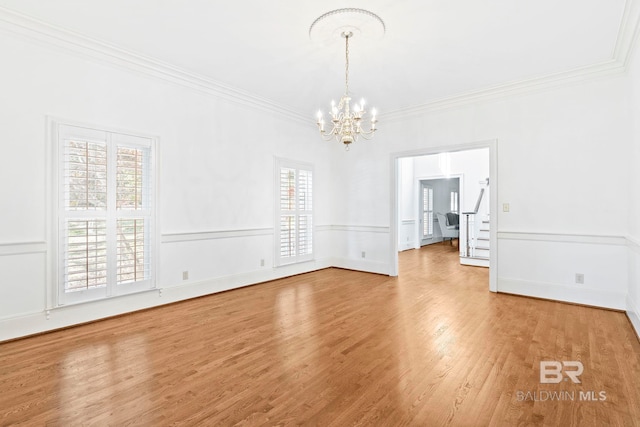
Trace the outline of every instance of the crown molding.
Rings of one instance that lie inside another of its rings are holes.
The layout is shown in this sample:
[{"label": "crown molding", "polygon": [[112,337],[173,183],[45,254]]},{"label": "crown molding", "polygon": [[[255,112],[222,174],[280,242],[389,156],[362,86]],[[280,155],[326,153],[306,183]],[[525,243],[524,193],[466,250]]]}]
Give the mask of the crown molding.
[{"label": "crown molding", "polygon": [[380,114],[380,118],[387,122],[397,121],[435,111],[468,105],[502,98],[512,95],[523,94],[585,81],[604,76],[624,73],[632,56],[634,45],[640,31],[640,0],[626,0],[622,18],[611,59],[587,66],[567,71],[529,79],[516,81],[476,91],[467,92],[457,95],[434,100],[426,103],[407,107]]},{"label": "crown molding", "polygon": [[309,118],[291,108],[216,81],[205,76],[197,74],[150,57],[126,50],[111,44],[94,39],[82,34],[53,25],[0,6],[0,30],[31,40],[54,46],[76,54],[86,59],[91,59],[141,73],[148,76],[156,78],[245,106],[272,113],[297,122],[308,124]]},{"label": "crown molding", "polygon": [[[308,124],[308,117],[286,106],[221,83],[202,75],[196,74],[153,58],[141,55],[63,28],[53,25],[0,6],[0,29],[19,36],[65,49],[86,58],[97,60],[163,80],[242,105],[277,115],[300,124]],[[611,59],[595,64],[545,76],[512,82],[475,91],[467,92],[391,111],[379,115],[387,122],[397,121],[430,112],[468,105],[503,98],[508,96],[527,93],[584,81],[603,76],[624,73],[631,58],[634,45],[640,31],[640,0],[626,0],[620,27]]]},{"label": "crown molding", "polygon": [[640,26],[640,2],[637,0],[626,0],[620,27],[617,38],[615,47],[613,53],[613,58],[621,62],[626,69],[632,56],[634,45],[638,37],[638,33]]},{"label": "crown molding", "polygon": [[409,117],[415,117],[426,113],[504,98],[508,96],[529,93],[580,82],[603,76],[623,73],[625,69],[624,65],[616,60],[609,60],[604,62],[542,77],[517,81],[495,86],[481,90],[468,92],[454,96],[437,99],[426,103],[403,108],[379,115],[381,120],[388,122],[403,120]]}]

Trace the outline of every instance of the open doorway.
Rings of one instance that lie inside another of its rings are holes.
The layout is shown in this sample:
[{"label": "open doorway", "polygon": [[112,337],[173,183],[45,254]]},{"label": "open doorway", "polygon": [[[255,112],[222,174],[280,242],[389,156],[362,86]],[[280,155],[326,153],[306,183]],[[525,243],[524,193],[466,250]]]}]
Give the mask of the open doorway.
[{"label": "open doorway", "polygon": [[447,240],[457,240],[458,251],[453,256],[459,256],[461,264],[489,267],[489,290],[497,291],[497,262],[498,258],[496,230],[497,226],[496,210],[497,204],[497,141],[487,141],[458,146],[427,149],[409,153],[397,153],[392,156],[392,249],[392,273],[398,274],[398,251],[418,248]]},{"label": "open doorway", "polygon": [[[418,205],[418,234],[416,239],[419,244],[415,247],[420,247],[445,241],[449,241],[453,246],[453,240],[457,240],[459,236],[459,223],[460,181],[463,175],[439,178],[419,179],[417,185],[419,192],[417,197]],[[400,182],[399,192],[402,198],[406,192],[402,182]],[[410,236],[400,236],[399,242],[399,248],[403,247],[401,241],[403,237],[410,241]],[[414,158],[406,158],[400,161],[406,163]],[[400,217],[407,217],[406,212],[400,212]],[[400,203],[401,209],[404,204]],[[408,230],[412,232],[416,230]]]}]

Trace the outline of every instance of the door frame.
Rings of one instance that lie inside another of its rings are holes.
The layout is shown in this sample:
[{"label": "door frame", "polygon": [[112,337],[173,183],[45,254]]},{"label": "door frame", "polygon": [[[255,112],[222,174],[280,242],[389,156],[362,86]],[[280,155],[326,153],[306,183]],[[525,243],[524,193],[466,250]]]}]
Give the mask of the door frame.
[{"label": "door frame", "polygon": [[491,189],[490,194],[490,244],[491,250],[489,280],[489,291],[498,292],[498,281],[499,251],[497,238],[498,222],[498,139],[492,139],[454,145],[447,145],[428,147],[410,151],[390,153],[390,185],[391,209],[390,216],[391,220],[390,233],[389,276],[398,276],[398,214],[399,204],[398,183],[400,179],[399,174],[399,159],[404,158],[472,150],[482,148],[489,148],[489,176]]}]

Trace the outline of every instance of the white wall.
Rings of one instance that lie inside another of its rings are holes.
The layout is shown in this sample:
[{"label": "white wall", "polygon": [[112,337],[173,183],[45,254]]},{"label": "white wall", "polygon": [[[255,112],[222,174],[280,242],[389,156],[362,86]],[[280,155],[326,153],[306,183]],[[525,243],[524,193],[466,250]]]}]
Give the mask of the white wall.
[{"label": "white wall", "polygon": [[398,222],[398,250],[402,251],[419,247],[417,228],[419,224],[417,216],[418,202],[416,195],[417,190],[415,187],[414,162],[413,158],[404,158],[399,160],[398,169],[399,167],[398,190],[398,203],[399,209]]},{"label": "white wall", "polygon": [[[629,149],[630,131],[626,121],[627,80],[622,73],[532,92],[506,95],[495,99],[437,110],[415,111],[407,118],[385,121],[382,115],[375,142],[355,144],[349,152],[335,160],[342,168],[341,182],[347,183],[336,197],[341,224],[390,226],[391,158],[393,154],[464,144],[497,139],[498,179],[490,184],[492,191],[497,191],[498,205],[510,203],[510,213],[497,212],[498,248],[492,248],[492,255],[498,255],[498,290],[574,302],[583,302],[623,309],[628,285],[628,268],[624,249],[628,220],[628,163],[625,159]],[[391,269],[390,262],[393,245],[388,238],[385,250],[378,250],[380,258],[373,260]],[[350,233],[350,244],[368,250],[364,234]],[[575,286],[575,273],[585,274],[585,285]],[[573,243],[569,246],[562,242],[567,239]]]},{"label": "white wall", "polygon": [[629,276],[629,289],[626,306],[627,312],[639,337],[640,335],[640,165],[640,54],[640,44],[636,42],[628,74],[630,90],[630,99],[628,113],[628,118],[633,130],[633,137],[630,142],[628,151],[627,162],[629,170],[629,191],[627,196],[629,200],[628,213],[629,223],[628,242]]},{"label": "white wall", "polygon": [[[638,318],[640,303],[640,170],[639,130],[640,68],[635,64],[627,75],[611,75],[528,93],[514,94],[439,110],[417,110],[407,119],[383,120],[374,141],[355,143],[349,152],[319,140],[312,125],[288,119],[264,106],[227,94],[209,93],[194,82],[191,89],[164,76],[151,77],[148,70],[75,47],[67,48],[63,42],[49,43],[46,35],[20,35],[4,27],[0,43],[0,117],[0,201],[0,340],[11,338],[331,265],[384,273],[392,271],[390,260],[397,242],[391,242],[392,154],[497,139],[498,179],[491,187],[501,203],[510,202],[511,213],[497,212],[499,290],[617,308],[626,308]],[[157,291],[47,311],[46,299],[48,246],[45,119],[47,115],[158,136],[160,160],[160,263]],[[295,267],[272,269],[273,233],[273,163],[274,155],[315,164],[316,234],[316,262]],[[573,281],[576,272],[585,273],[585,284],[578,286]],[[181,281],[183,270],[190,270],[190,281]],[[632,135],[630,107],[634,106]]]},{"label": "white wall", "polygon": [[[330,265],[332,241],[333,181],[330,158],[332,146],[318,139],[313,125],[291,120],[245,100],[233,101],[231,96],[218,96],[137,72],[60,47],[49,45],[45,39],[31,40],[7,31],[0,38],[0,57],[4,58],[0,73],[0,133],[1,137],[0,176],[0,269],[0,340],[6,339],[266,280]],[[47,159],[45,123],[48,115],[114,129],[122,129],[159,137],[159,250],[157,291],[47,311],[46,295],[48,278],[47,259],[51,253],[47,233]],[[315,167],[316,261],[293,267],[273,268],[274,156],[313,163]],[[189,281],[182,281],[182,272],[189,270]],[[266,265],[261,268],[260,259],[265,259]]]}]

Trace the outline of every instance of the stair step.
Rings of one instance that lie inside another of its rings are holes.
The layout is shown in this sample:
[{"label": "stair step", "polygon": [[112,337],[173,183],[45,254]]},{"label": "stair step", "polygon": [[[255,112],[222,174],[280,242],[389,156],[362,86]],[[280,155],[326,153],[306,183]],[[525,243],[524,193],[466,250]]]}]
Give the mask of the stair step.
[{"label": "stair step", "polygon": [[480,267],[490,267],[490,261],[488,258],[478,257],[460,257],[460,264],[464,265]]},{"label": "stair step", "polygon": [[477,240],[480,241],[490,241],[490,238],[480,237],[478,237]]}]

